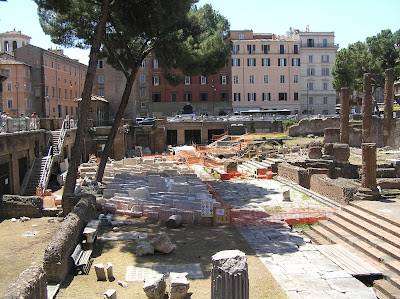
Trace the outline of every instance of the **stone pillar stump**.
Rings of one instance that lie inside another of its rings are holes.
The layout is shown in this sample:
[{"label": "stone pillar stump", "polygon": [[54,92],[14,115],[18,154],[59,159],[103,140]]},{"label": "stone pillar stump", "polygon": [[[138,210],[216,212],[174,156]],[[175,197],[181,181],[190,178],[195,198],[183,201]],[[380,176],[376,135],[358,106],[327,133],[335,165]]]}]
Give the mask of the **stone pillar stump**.
[{"label": "stone pillar stump", "polygon": [[349,89],[350,88],[346,87],[345,88],[341,88],[340,101],[341,105],[340,116],[340,143],[349,144],[349,93]]}]

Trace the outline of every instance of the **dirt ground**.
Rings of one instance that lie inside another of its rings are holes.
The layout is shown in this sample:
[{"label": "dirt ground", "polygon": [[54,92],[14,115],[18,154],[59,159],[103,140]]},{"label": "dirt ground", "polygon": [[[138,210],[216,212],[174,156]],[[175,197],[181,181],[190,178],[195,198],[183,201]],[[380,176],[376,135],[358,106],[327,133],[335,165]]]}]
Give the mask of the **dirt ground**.
[{"label": "dirt ground", "polygon": [[[8,288],[17,278],[20,273],[29,266],[42,263],[44,251],[53,235],[60,223],[57,220],[53,223],[49,223],[47,217],[41,218],[32,218],[31,220],[24,222],[12,222],[8,219],[1,222],[0,225],[0,238],[3,242],[0,242],[0,294],[3,295]],[[22,234],[35,231],[39,233],[32,237],[22,237]]]},{"label": "dirt ground", "polygon": [[[167,229],[162,223],[143,219],[130,219],[132,225],[122,227],[120,232],[147,232],[148,236],[147,240],[152,240],[162,232],[167,232],[175,248],[171,254],[158,254],[139,257],[135,256],[136,241],[116,241],[98,242],[93,254],[94,264],[111,262],[116,280],[103,282],[97,281],[93,267],[88,275],[69,275],[60,290],[56,298],[101,298],[106,290],[111,288],[116,289],[118,298],[146,298],[143,289],[143,281],[129,282],[127,289],[118,285],[118,280],[125,280],[126,266],[143,265],[166,265],[200,263],[205,279],[189,279],[190,287],[187,298],[211,298],[211,256],[222,250],[237,249],[245,252],[248,258],[250,293],[250,298],[287,298],[286,295],[250,247],[235,228],[226,226],[222,227],[191,226],[187,225],[177,229]],[[102,233],[110,231],[110,227],[102,227]]]}]

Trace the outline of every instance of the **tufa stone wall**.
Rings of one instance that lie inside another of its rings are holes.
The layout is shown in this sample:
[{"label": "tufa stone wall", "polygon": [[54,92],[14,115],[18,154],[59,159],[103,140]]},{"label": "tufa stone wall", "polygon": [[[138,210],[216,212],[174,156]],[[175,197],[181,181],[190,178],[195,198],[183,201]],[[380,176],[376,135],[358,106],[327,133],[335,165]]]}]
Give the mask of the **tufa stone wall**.
[{"label": "tufa stone wall", "polygon": [[288,163],[280,163],[278,166],[278,175],[284,178],[294,182],[305,188],[310,189],[310,179],[313,174],[328,174],[329,170],[326,168],[317,168],[311,167],[306,169],[302,167],[292,165]]},{"label": "tufa stone wall", "polygon": [[325,128],[340,128],[340,118],[327,118],[325,119],[305,119],[301,120],[298,124],[290,127],[289,130],[289,136],[306,136],[310,134],[321,136],[323,136]]},{"label": "tufa stone wall", "polygon": [[[96,200],[95,196],[87,194],[76,194],[75,196],[80,199],[78,203],[71,212],[67,215],[54,235],[45,251],[43,264],[47,280],[50,283],[61,283],[73,265],[72,260],[70,257],[74,249],[82,237],[83,228],[89,220],[93,219],[95,215]],[[69,195],[71,199],[74,195]]]},{"label": "tufa stone wall", "polygon": [[17,218],[24,216],[34,218],[42,217],[43,199],[39,197],[33,196],[4,195],[0,201],[0,219]]},{"label": "tufa stone wall", "polygon": [[310,183],[310,189],[315,192],[319,194],[329,198],[341,204],[348,204],[352,200],[353,196],[357,191],[360,185],[354,182],[347,179],[340,178],[336,179],[330,179],[327,175],[321,174],[316,174],[311,176]]},{"label": "tufa stone wall", "polygon": [[45,273],[43,269],[39,266],[31,266],[23,271],[19,276],[15,282],[9,287],[2,298],[5,299],[25,298],[34,299],[40,299],[47,298],[47,287]]}]

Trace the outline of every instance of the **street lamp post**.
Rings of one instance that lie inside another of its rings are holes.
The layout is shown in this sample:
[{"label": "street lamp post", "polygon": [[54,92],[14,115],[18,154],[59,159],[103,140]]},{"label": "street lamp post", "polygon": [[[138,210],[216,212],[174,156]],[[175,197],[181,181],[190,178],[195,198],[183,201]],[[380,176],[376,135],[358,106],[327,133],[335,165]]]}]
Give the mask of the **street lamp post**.
[{"label": "street lamp post", "polygon": [[19,103],[18,92],[19,84],[17,80],[15,83],[16,91],[17,107],[17,117],[19,117]]}]

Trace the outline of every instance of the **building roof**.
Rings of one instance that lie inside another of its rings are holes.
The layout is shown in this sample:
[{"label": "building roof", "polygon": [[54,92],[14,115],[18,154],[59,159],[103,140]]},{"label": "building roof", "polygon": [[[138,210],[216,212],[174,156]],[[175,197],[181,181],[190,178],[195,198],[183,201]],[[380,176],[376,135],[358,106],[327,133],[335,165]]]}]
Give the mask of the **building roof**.
[{"label": "building roof", "polygon": [[[91,97],[91,101],[98,101],[107,103],[110,101],[108,101],[103,97],[95,95],[92,95]],[[82,98],[78,98],[78,99],[73,100],[77,102],[83,101],[82,100]]]},{"label": "building roof", "polygon": [[25,38],[31,39],[31,37],[27,35],[21,33],[21,31],[17,31],[14,29],[13,31],[9,31],[2,33],[0,33],[0,36],[8,36],[17,35],[22,37]]},{"label": "building roof", "polygon": [[30,66],[30,65],[20,61],[16,60],[12,58],[4,57],[0,57],[0,65],[23,65]]}]

